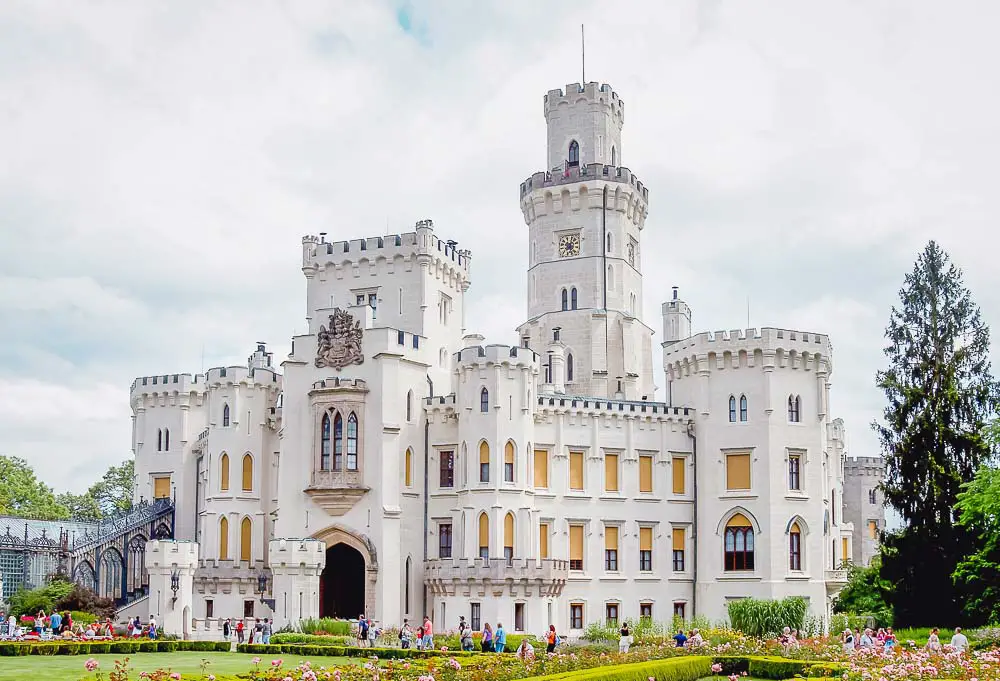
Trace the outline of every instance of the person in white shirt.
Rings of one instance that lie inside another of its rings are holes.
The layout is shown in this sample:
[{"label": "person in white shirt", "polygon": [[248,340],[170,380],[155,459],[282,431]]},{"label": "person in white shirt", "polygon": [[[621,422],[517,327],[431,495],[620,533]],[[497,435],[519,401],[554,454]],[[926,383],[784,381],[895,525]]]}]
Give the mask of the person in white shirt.
[{"label": "person in white shirt", "polygon": [[951,645],[956,651],[963,652],[968,648],[969,642],[966,636],[962,632],[961,627],[956,627],[954,635],[951,640]]}]

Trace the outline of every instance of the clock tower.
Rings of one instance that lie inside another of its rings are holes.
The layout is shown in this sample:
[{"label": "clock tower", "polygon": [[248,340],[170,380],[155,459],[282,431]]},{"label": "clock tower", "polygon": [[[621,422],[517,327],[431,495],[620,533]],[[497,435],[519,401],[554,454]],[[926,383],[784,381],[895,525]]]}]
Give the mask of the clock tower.
[{"label": "clock tower", "polygon": [[529,230],[528,319],[519,328],[522,344],[540,353],[544,374],[543,392],[564,393],[571,396],[654,400],[652,372],[652,329],[642,322],[642,258],[640,237],[647,213],[648,189],[622,163],[621,136],[625,105],[609,85],[594,83],[568,85],[565,90],[551,90],[544,98],[544,112],[547,125],[547,171],[534,173],[520,187],[521,208]]}]

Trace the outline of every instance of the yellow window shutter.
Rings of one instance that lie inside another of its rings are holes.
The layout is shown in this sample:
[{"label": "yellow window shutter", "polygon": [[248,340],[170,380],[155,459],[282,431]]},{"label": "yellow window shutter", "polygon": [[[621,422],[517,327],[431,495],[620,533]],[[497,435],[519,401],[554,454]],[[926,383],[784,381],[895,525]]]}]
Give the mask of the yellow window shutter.
[{"label": "yellow window shutter", "polygon": [[547,523],[540,523],[539,530],[539,541],[540,557],[544,559],[549,557],[549,528]]},{"label": "yellow window shutter", "polygon": [[619,543],[619,528],[616,526],[607,526],[605,529],[605,548],[608,550],[617,550]]},{"label": "yellow window shutter", "polygon": [[226,517],[222,517],[219,523],[219,560],[229,560],[228,552],[229,534],[228,520]]},{"label": "yellow window shutter", "polygon": [[570,525],[570,560],[583,560],[583,525]]},{"label": "yellow window shutter", "polygon": [[252,491],[253,487],[253,460],[251,454],[247,454],[243,457],[242,464],[242,491],[247,492]]},{"label": "yellow window shutter", "polygon": [[513,548],[514,542],[515,520],[513,514],[509,513],[505,516],[504,523],[504,548]]},{"label": "yellow window shutter", "polygon": [[844,537],[842,539],[842,554],[841,558],[844,562],[850,559],[849,544],[848,538]]},{"label": "yellow window shutter", "polygon": [[676,551],[684,551],[685,547],[685,528],[672,528],[672,548]]},{"label": "yellow window shutter", "polygon": [[618,491],[618,454],[605,454],[605,491]]},{"label": "yellow window shutter", "polygon": [[252,537],[252,525],[251,521],[248,517],[244,517],[241,523],[240,560],[249,562],[251,559]]},{"label": "yellow window shutter", "polygon": [[505,448],[505,463],[510,464],[514,463],[515,456],[515,452],[514,443],[507,441]]},{"label": "yellow window shutter", "polygon": [[735,527],[733,528],[742,527],[752,527],[752,523],[741,513],[737,513],[727,522],[726,527]]},{"label": "yellow window shutter", "polygon": [[584,456],[583,452],[570,452],[570,489],[580,491],[584,490]]},{"label": "yellow window shutter", "polygon": [[685,479],[686,471],[685,467],[686,461],[684,457],[673,457],[671,462],[672,468],[672,488],[673,494],[682,495],[686,493],[686,481]]},{"label": "yellow window shutter", "polygon": [[220,460],[220,491],[228,491],[230,483],[230,462],[228,454],[222,453]]},{"label": "yellow window shutter", "polygon": [[548,464],[547,451],[543,450],[534,450],[534,487],[544,489],[548,488]]},{"label": "yellow window shutter", "polygon": [[793,522],[793,523],[790,528],[789,533],[792,534],[800,534],[801,532],[800,528],[797,522]]},{"label": "yellow window shutter", "polygon": [[646,455],[640,455],[639,460],[639,491],[643,493],[648,493],[653,491],[652,477],[653,463],[653,457]]},{"label": "yellow window shutter", "polygon": [[653,542],[653,531],[651,527],[640,527],[640,550],[645,551],[651,551]]},{"label": "yellow window shutter", "polygon": [[170,476],[166,477],[160,477],[154,478],[154,498],[170,498]]},{"label": "yellow window shutter", "polygon": [[730,454],[726,456],[726,472],[727,490],[749,490],[751,483],[751,458],[749,453],[742,453],[740,454]]},{"label": "yellow window shutter", "polygon": [[869,537],[874,540],[877,536],[877,523],[874,521],[869,521],[868,523]]},{"label": "yellow window shutter", "polygon": [[482,441],[479,448],[480,463],[490,464],[490,452],[488,442]]},{"label": "yellow window shutter", "polygon": [[488,548],[489,544],[489,521],[488,516],[483,512],[479,517],[479,548]]},{"label": "yellow window shutter", "polygon": [[412,451],[409,447],[405,452],[404,469],[404,483],[406,487],[410,487],[412,483]]}]

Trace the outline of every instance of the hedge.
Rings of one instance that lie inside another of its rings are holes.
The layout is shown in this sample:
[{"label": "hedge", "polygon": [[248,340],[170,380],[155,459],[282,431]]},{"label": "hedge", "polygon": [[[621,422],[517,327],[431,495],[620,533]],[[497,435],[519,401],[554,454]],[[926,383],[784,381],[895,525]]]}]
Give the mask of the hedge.
[{"label": "hedge", "polygon": [[474,655],[476,653],[457,650],[446,651],[393,648],[344,647],[346,646],[315,644],[275,644],[237,644],[237,652],[259,655],[290,654],[297,654],[305,656],[362,657],[377,656],[381,659],[392,659],[442,657],[458,657]]},{"label": "hedge", "polygon": [[301,644],[324,645],[337,645],[347,647],[357,645],[357,639],[349,636],[329,635],[322,635],[292,632],[284,632],[272,635],[268,642],[271,644]]},{"label": "hedge", "polygon": [[586,669],[560,673],[538,677],[532,677],[531,681],[646,681],[650,679],[656,681],[697,681],[712,675],[711,668],[712,662],[711,658],[700,656],[684,656],[665,659],[615,665],[600,666]]},{"label": "hedge", "polygon": [[81,642],[64,641],[46,642],[0,642],[0,656],[56,655],[131,654],[153,652],[197,651],[213,651],[228,652],[231,648],[230,642],[200,641],[115,640],[115,641]]},{"label": "hedge", "polygon": [[820,663],[814,660],[792,659],[774,656],[720,656],[713,658],[713,662],[722,664],[722,675],[741,675],[745,673],[753,678],[780,681],[800,676],[828,677],[841,674],[845,669],[845,665],[834,663]]}]

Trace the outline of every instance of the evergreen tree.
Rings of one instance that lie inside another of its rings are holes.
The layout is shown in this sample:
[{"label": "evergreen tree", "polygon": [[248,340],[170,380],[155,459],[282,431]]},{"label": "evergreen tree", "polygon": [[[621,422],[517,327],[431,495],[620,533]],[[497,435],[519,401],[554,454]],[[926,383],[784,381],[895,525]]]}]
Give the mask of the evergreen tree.
[{"label": "evergreen tree", "polygon": [[900,291],[901,308],[893,308],[886,333],[888,368],[877,375],[877,385],[884,391],[888,404],[884,411],[884,423],[874,423],[886,461],[886,477],[882,487],[886,502],[900,513],[907,527],[883,538],[882,576],[893,585],[892,602],[898,625],[959,623],[961,610],[951,578],[957,564],[970,549],[970,533],[957,523],[956,501],[962,484],[971,481],[980,467],[990,459],[990,448],[983,436],[983,428],[996,411],[1000,390],[989,369],[989,331],[962,280],[962,273],[933,240],[924,249]]}]

